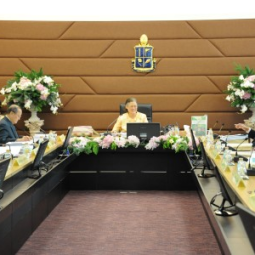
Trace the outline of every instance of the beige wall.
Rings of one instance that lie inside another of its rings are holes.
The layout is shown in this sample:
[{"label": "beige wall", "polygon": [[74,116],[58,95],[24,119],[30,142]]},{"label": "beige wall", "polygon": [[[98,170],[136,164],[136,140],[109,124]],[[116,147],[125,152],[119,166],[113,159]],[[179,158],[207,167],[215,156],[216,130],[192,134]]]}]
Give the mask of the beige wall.
[{"label": "beige wall", "polygon": [[[180,126],[190,123],[190,117],[194,115],[209,114],[209,127],[217,120],[221,123],[225,123],[224,130],[233,129],[233,124],[249,117],[250,113],[239,115],[236,108],[231,108],[229,103],[225,99],[226,95],[221,92],[226,89],[231,76],[236,75],[234,68],[234,63],[255,67],[255,20],[219,20],[217,21],[175,21],[131,22],[48,22],[0,21],[0,87],[4,86],[17,70],[29,71],[33,69],[38,70],[42,67],[45,74],[53,76],[56,82],[63,84],[60,90],[63,107],[57,116],[50,114],[46,110],[38,116],[46,121],[43,129],[63,131],[70,125],[91,125],[97,130],[105,130],[111,121],[118,116],[119,106],[127,97],[132,96],[136,97],[140,103],[153,103],[153,122],[159,122],[163,125],[178,122]],[[145,33],[149,38],[149,43],[154,46],[154,56],[157,60],[157,67],[155,72],[146,74],[133,72],[131,66],[131,60],[134,56],[134,46],[138,44],[140,36]],[[25,112],[22,119],[27,119],[30,114]],[[22,128],[24,124],[20,122],[18,127]]]}]

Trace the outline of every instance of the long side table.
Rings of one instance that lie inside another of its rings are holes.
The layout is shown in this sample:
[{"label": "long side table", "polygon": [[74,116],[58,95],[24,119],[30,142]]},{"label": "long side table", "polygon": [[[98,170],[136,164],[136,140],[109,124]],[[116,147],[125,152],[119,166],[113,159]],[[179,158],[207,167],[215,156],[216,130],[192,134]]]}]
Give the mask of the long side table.
[{"label": "long side table", "polygon": [[108,149],[101,149],[97,155],[91,154],[90,155],[82,154],[72,163],[70,174],[70,189],[81,189],[98,190],[102,189],[137,190],[181,190],[196,189],[192,178],[191,171],[192,167],[185,152],[176,153],[172,150],[159,148],[151,151],[144,148],[122,148],[115,151]]},{"label": "long side table", "polygon": [[[0,254],[15,254],[37,227],[41,223],[64,196],[69,189],[68,182],[69,165],[76,157],[75,155],[71,155],[55,165],[54,167],[47,172],[42,171],[42,176],[38,179],[31,179],[27,178],[29,166],[22,169],[12,177],[5,180],[3,188],[6,192],[4,196],[0,201]],[[59,153],[55,150],[42,159],[47,163]]]}]

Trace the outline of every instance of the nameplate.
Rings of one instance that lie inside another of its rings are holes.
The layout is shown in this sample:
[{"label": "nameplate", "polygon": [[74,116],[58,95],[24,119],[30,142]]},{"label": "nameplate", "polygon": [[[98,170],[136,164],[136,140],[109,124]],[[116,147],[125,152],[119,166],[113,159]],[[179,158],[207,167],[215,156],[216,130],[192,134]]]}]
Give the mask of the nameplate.
[{"label": "nameplate", "polygon": [[26,164],[28,161],[29,160],[26,155],[23,154],[21,155],[17,158],[14,159],[13,165],[16,166],[20,166]]},{"label": "nameplate", "polygon": [[220,159],[220,157],[219,153],[216,149],[215,147],[212,151],[212,155],[213,159]]},{"label": "nameplate", "polygon": [[238,188],[242,188],[246,187],[246,186],[243,180],[239,175],[237,172],[235,173],[233,173],[232,178],[232,179],[234,183]]},{"label": "nameplate", "polygon": [[57,142],[64,142],[65,138],[65,135],[61,134],[63,135],[58,136],[57,138]]},{"label": "nameplate", "polygon": [[222,170],[225,172],[231,172],[231,171],[226,160],[222,159],[221,164]]},{"label": "nameplate", "polygon": [[31,156],[36,156],[38,149],[38,148],[39,147],[35,148],[31,151]]},{"label": "nameplate", "polygon": [[55,142],[51,141],[49,141],[47,145],[47,149],[50,149],[55,146]]}]

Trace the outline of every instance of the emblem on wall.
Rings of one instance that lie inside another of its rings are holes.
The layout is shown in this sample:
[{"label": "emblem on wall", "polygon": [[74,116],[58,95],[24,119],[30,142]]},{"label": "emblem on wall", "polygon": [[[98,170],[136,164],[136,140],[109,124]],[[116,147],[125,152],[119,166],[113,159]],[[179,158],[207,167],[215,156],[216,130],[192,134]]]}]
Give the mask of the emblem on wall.
[{"label": "emblem on wall", "polygon": [[156,66],[156,60],[157,59],[153,58],[153,51],[154,47],[148,44],[148,39],[147,35],[143,34],[140,38],[140,44],[139,44],[134,47],[135,53],[135,57],[136,58],[132,59],[132,67],[134,71],[139,72],[151,72],[155,70]]}]

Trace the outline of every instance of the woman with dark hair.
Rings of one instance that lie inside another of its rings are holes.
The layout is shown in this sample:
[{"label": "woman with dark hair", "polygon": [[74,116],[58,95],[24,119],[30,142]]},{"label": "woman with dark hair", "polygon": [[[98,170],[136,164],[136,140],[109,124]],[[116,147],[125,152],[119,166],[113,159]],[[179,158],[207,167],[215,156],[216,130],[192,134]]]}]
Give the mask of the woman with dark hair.
[{"label": "woman with dark hair", "polygon": [[127,130],[127,123],[147,123],[148,121],[146,115],[137,111],[137,101],[135,98],[131,97],[132,98],[128,98],[125,103],[126,113],[125,113],[118,117],[117,121],[114,126],[112,130],[112,132],[126,132]]}]

